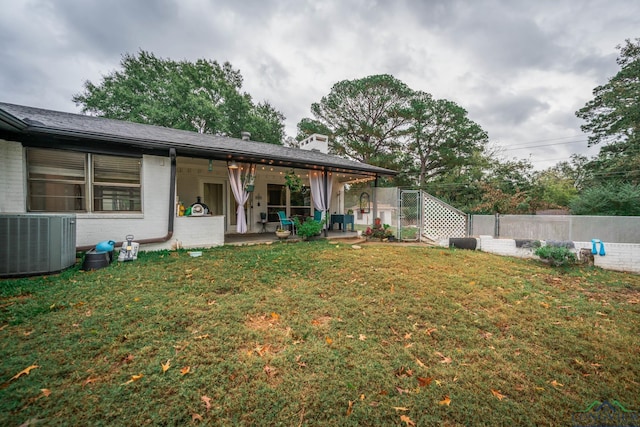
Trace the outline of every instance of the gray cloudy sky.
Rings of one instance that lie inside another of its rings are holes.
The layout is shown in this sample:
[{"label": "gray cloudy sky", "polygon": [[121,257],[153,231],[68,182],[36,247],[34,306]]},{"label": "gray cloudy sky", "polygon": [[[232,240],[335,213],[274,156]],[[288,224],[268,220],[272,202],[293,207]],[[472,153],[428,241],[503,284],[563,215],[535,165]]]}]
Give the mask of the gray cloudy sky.
[{"label": "gray cloudy sky", "polygon": [[597,149],[586,150],[586,136],[581,133],[575,111],[592,98],[592,90],[618,72],[616,46],[629,38],[640,37],[640,1],[631,0],[465,0],[375,0],[155,0],[3,0],[0,15],[0,101],[71,112],[80,111],[70,99],[87,79],[97,84],[102,76],[118,68],[122,53],[147,50],[162,58],[194,60],[200,58],[230,62],[244,76],[244,89],[257,101],[266,100],[286,115],[287,134],[293,136],[299,119],[310,116],[310,105],[328,93],[335,82],[383,73],[391,74],[413,88],[459,103],[487,131],[493,144],[505,147],[504,157],[529,158],[538,169],[568,159],[571,153],[595,154]]}]

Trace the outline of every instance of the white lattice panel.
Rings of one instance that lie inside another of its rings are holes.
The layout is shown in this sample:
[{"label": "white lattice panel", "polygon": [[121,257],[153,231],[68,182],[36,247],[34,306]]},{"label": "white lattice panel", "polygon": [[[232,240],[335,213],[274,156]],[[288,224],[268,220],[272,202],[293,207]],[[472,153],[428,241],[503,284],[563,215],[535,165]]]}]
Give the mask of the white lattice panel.
[{"label": "white lattice panel", "polygon": [[447,204],[425,193],[424,192],[423,203],[423,219],[423,234],[431,240],[438,240],[451,237],[467,237],[467,215]]}]

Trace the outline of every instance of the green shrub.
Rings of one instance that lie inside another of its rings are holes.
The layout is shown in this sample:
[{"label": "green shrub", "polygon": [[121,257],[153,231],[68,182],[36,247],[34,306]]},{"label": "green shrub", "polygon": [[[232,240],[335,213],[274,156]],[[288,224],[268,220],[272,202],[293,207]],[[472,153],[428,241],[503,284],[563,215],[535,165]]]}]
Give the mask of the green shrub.
[{"label": "green shrub", "polygon": [[577,260],[575,253],[569,249],[565,247],[551,246],[542,246],[535,250],[534,254],[540,257],[541,259],[546,260],[553,266],[562,266],[571,264],[575,264]]},{"label": "green shrub", "polygon": [[321,233],[323,223],[312,219],[308,219],[302,223],[296,218],[294,221],[296,225],[297,234],[301,237],[306,240]]}]

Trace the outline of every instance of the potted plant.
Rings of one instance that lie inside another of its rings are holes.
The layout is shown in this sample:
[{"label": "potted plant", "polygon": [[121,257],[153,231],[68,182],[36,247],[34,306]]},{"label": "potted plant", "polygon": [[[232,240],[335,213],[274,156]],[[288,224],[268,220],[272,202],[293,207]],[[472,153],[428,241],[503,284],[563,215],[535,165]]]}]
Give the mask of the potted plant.
[{"label": "potted plant", "polygon": [[290,236],[291,232],[290,230],[284,229],[280,227],[278,227],[275,232],[275,233],[278,238],[282,240],[286,239]]},{"label": "potted plant", "polygon": [[393,231],[388,223],[380,226],[374,226],[373,228],[369,227],[365,230],[364,235],[368,238],[374,238],[379,239],[382,241],[394,241],[396,236],[393,236]]}]

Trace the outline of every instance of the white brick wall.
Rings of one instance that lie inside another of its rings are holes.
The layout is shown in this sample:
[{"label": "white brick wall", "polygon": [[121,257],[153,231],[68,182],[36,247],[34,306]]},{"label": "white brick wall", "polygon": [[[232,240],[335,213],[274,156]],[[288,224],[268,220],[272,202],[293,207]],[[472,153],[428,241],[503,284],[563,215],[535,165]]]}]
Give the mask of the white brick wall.
[{"label": "white brick wall", "polygon": [[[606,256],[601,256],[595,253],[594,258],[594,265],[604,269],[629,272],[640,273],[640,244],[612,243],[604,242]],[[592,242],[574,242],[577,249],[584,248],[592,249]],[[600,244],[596,247],[599,251]]]},{"label": "white brick wall", "polygon": [[21,144],[17,142],[6,141],[0,139],[0,212],[13,213],[22,213],[26,212],[26,205],[24,159],[24,151]]},{"label": "white brick wall", "polygon": [[[594,255],[594,265],[603,269],[636,273],[640,273],[640,244],[614,243],[604,242],[606,256]],[[526,258],[536,258],[531,249],[516,248],[515,239],[495,239],[491,236],[484,235],[479,237],[479,244],[478,249],[487,252],[499,255]],[[575,252],[579,253],[580,249],[585,248],[592,249],[592,242],[574,242],[575,248]],[[439,243],[443,246],[448,246],[448,238]]]},{"label": "white brick wall", "polygon": [[166,249],[174,249],[178,243],[183,248],[205,248],[224,245],[224,230],[225,216],[204,216],[202,217],[176,217],[174,223],[174,234],[171,240],[161,243],[142,245],[140,250],[148,251]]}]

